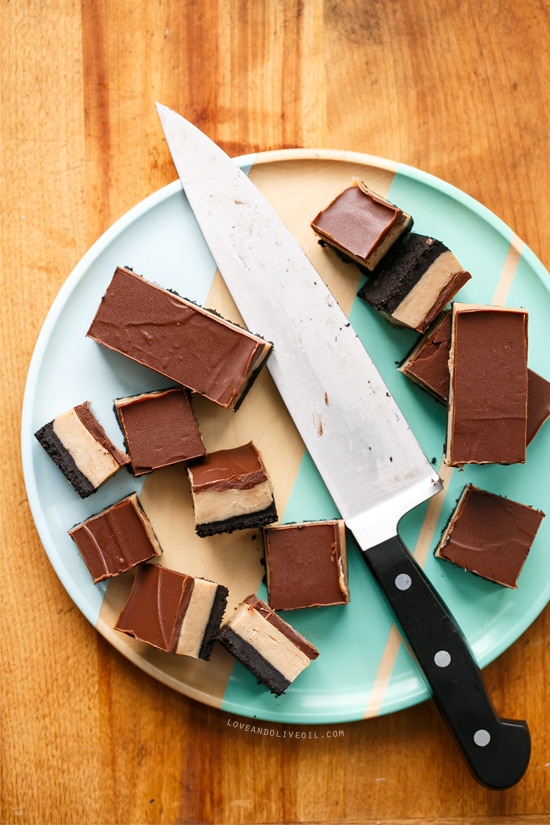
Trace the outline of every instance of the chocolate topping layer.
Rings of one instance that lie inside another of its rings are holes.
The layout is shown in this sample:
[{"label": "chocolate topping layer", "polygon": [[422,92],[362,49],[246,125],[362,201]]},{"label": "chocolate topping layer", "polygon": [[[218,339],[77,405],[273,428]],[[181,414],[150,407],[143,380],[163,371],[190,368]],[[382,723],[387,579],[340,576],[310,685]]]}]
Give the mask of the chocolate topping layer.
[{"label": "chocolate topping layer", "polygon": [[468,463],[496,463],[505,464],[525,462],[527,421],[527,312],[523,310],[455,303],[453,307],[453,321],[450,360],[450,385],[446,456],[445,461],[453,467]]},{"label": "chocolate topping layer", "polygon": [[121,467],[129,462],[128,456],[116,447],[107,435],[104,429],[94,415],[91,409],[90,402],[87,401],[74,407],[74,411],[83,425],[102,448],[113,457]]},{"label": "chocolate topping layer", "polygon": [[451,310],[446,310],[432,328],[423,336],[400,366],[400,371],[409,378],[421,386],[439,401],[446,404],[449,391],[449,368],[448,363],[451,337],[452,319]]},{"label": "chocolate topping layer", "polygon": [[516,588],[518,577],[524,564],[544,515],[541,511],[480,489],[468,484],[464,490],[436,551],[436,556],[509,588]]},{"label": "chocolate topping layer", "polygon": [[198,492],[209,490],[250,489],[269,479],[260,456],[252,442],[239,447],[207,453],[205,457],[189,465],[188,471],[193,491]]},{"label": "chocolate topping layer", "polygon": [[153,564],[145,564],[137,570],[130,595],[117,620],[114,628],[139,640],[144,641],[164,651],[174,653],[177,646],[181,624],[190,602],[194,584],[194,577]]},{"label": "chocolate topping layer", "polygon": [[161,550],[149,520],[142,508],[136,494],[132,494],[72,528],[68,533],[75,543],[95,583],[130,570],[138,564],[159,555]]},{"label": "chocolate topping layer", "polygon": [[167,389],[115,400],[115,408],[124,436],[131,461],[134,474],[138,476],[159,468],[204,456],[205,450],[197,422],[192,409],[188,390],[180,388]]},{"label": "chocolate topping layer", "polygon": [[313,229],[323,241],[335,247],[372,270],[381,256],[375,253],[381,246],[384,253],[397,237],[412,226],[412,219],[400,209],[363,186],[353,185],[340,194],[310,222]]},{"label": "chocolate topping layer", "polygon": [[349,602],[349,592],[347,586],[347,576],[345,528],[342,520],[319,522],[305,522],[301,524],[277,525],[264,529],[265,556],[269,606],[275,610],[287,610],[328,605],[345,604]]},{"label": "chocolate topping layer", "polygon": [[118,267],[115,272],[87,334],[90,338],[113,349],[228,408],[236,408],[270,351],[271,345],[239,327],[124,268]]}]

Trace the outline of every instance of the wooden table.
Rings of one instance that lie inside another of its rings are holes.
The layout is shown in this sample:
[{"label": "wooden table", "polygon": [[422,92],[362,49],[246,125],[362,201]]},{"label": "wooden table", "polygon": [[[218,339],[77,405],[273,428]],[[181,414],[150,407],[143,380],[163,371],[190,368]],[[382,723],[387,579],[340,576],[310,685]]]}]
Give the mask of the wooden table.
[{"label": "wooden table", "polygon": [[550,822],[550,716],[546,699],[550,677],[550,616],[546,610],[510,649],[485,670],[488,687],[502,715],[527,717],[533,733],[533,757],[526,778],[507,792],[488,791],[472,781],[431,701],[390,716],[318,729],[324,735],[291,741],[276,734],[261,736],[241,731],[226,714],[188,699],[148,677],[121,656],[87,622],[61,586],[41,546],[27,503],[20,458],[20,413],[26,374],[36,338],[52,301],[73,267],[96,238],[130,207],[176,177],[153,106],[157,99],[184,113],[233,155],[281,147],[326,147],[366,152],[415,165],[466,190],[506,221],[546,264],[550,264],[550,109],[546,95],[550,68],[548,7],[537,0],[505,4],[490,0],[415,1],[317,0],[157,0],[153,2],[90,0],[7,0],[1,5],[1,212],[2,450],[5,476],[0,490],[2,529],[0,822],[30,825],[169,823],[384,822],[493,823]]}]

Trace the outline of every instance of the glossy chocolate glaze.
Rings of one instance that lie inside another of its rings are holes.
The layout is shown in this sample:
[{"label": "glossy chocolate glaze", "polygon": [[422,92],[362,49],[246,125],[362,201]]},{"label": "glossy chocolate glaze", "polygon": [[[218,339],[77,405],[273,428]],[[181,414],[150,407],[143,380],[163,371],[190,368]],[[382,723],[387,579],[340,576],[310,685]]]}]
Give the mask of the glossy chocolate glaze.
[{"label": "glossy chocolate glaze", "polygon": [[468,463],[524,463],[526,454],[528,382],[527,377],[527,311],[461,304],[454,304],[452,338],[450,356],[450,388],[446,456],[446,462],[453,467]]},{"label": "glossy chocolate glaze", "polygon": [[205,450],[198,425],[192,409],[188,390],[181,388],[173,388],[115,400],[115,408],[124,436],[134,474],[138,476],[151,471],[180,462],[184,462],[204,456]]},{"label": "glossy chocolate glaze", "polygon": [[115,629],[167,652],[175,652],[183,618],[189,604],[194,584],[194,577],[153,564],[145,564],[137,570],[130,595],[115,624]]},{"label": "glossy chocolate glaze", "polygon": [[374,246],[399,219],[401,210],[380,200],[375,199],[366,194],[356,185],[346,189],[315,217],[312,223],[313,229],[323,236],[345,247],[352,254],[366,259]]},{"label": "glossy chocolate glaze", "polygon": [[528,410],[527,433],[527,443],[529,444],[537,434],[542,426],[550,416],[550,382],[532,370],[528,370]]},{"label": "glossy chocolate glaze", "polygon": [[268,354],[271,345],[239,327],[124,268],[118,267],[115,272],[87,334],[92,339],[156,371],[227,408],[236,407]]},{"label": "glossy chocolate glaze", "polygon": [[148,518],[140,506],[137,495],[132,494],[72,528],[68,533],[75,543],[95,583],[130,570],[138,564],[159,555],[161,551]]},{"label": "glossy chocolate glaze", "polygon": [[265,556],[269,605],[275,610],[284,610],[331,605],[346,604],[350,601],[347,585],[347,571],[344,523],[340,521],[326,521],[274,526],[264,529]]},{"label": "glossy chocolate glaze", "polygon": [[412,218],[397,207],[361,185],[353,185],[342,192],[311,221],[311,226],[322,242],[334,246],[344,254],[360,262],[369,269],[373,268],[375,261],[371,264],[369,259],[379,260],[375,251],[386,242],[391,243],[392,234],[395,238],[412,227]]},{"label": "glossy chocolate glaze", "polygon": [[[139,567],[136,572],[131,592],[115,624],[115,629],[166,652],[174,654],[178,652],[178,646],[183,622],[189,609],[192,609],[192,596],[198,580],[192,576],[155,564],[146,564]],[[200,638],[196,639],[199,659],[209,660],[227,601],[227,588],[212,583],[216,590],[211,610],[200,631]]]},{"label": "glossy chocolate glaze", "polygon": [[519,575],[524,564],[544,515],[541,511],[480,489],[468,484],[462,494],[435,554],[439,557],[483,577],[510,588],[516,588]]},{"label": "glossy chocolate glaze", "polygon": [[193,491],[198,492],[209,490],[250,489],[269,479],[260,455],[251,442],[238,447],[207,453],[204,458],[191,463],[188,468],[189,475]]}]

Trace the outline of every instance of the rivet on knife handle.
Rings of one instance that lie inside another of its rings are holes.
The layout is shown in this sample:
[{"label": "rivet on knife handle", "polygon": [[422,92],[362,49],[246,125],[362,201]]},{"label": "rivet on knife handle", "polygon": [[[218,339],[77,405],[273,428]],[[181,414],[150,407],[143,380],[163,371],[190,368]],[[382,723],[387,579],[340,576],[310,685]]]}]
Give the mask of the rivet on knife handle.
[{"label": "rivet on knife handle", "polygon": [[396,536],[362,553],[386,596],[417,659],[432,690],[434,700],[451,728],[477,780],[492,789],[505,789],[517,783],[526,771],[529,762],[531,746],[529,731],[526,722],[506,719],[496,714],[486,693],[481,673],[463,636],[442,600],[433,588],[424,573]]}]

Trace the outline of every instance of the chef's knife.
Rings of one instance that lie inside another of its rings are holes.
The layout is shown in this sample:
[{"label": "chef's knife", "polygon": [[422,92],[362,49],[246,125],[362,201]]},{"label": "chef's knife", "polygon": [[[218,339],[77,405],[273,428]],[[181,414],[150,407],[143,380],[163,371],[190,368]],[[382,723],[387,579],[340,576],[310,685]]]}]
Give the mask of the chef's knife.
[{"label": "chef's knife", "polygon": [[210,250],[248,328],[274,343],[267,366],[298,430],[333,499],[394,612],[401,629],[431,687],[433,696],[479,782],[493,788],[507,788],[519,781],[527,767],[530,755],[530,737],[526,722],[504,719],[496,714],[483,686],[482,676],[467,643],[449,611],[396,533],[401,516],[440,491],[442,486],[365,349],[335,299],[291,233],[251,181],[225,153],[202,132],[171,109],[157,103],[158,114],[183,188]]}]

